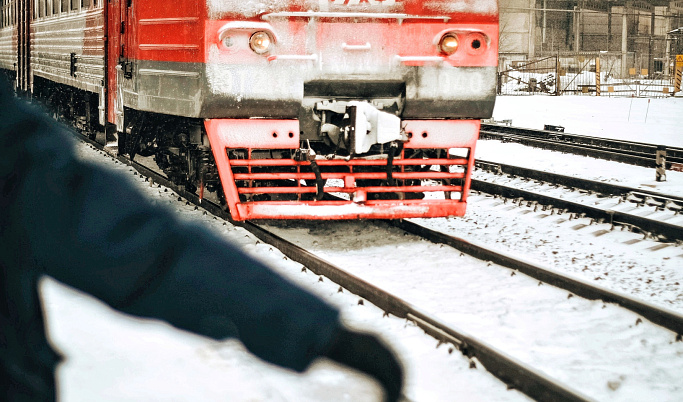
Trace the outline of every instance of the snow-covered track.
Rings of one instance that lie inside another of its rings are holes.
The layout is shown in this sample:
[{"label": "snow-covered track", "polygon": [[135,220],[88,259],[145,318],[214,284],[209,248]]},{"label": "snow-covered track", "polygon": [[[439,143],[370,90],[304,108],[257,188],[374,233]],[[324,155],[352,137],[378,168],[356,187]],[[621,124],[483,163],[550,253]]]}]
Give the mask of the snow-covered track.
[{"label": "snow-covered track", "polygon": [[647,202],[655,203],[662,208],[681,211],[683,208],[683,197],[672,195],[665,195],[660,192],[653,191],[599,181],[570,176],[512,165],[478,159],[475,163],[476,168],[498,174],[504,174],[521,177],[533,180],[537,180],[576,189],[597,192],[604,195],[617,196],[625,198],[633,196],[642,198],[644,203]]},{"label": "snow-covered track", "polygon": [[[541,371],[514,358],[466,332],[446,324],[407,302],[341,269],[306,250],[284,239],[252,222],[236,222],[231,220],[229,214],[217,204],[206,200],[200,201],[197,195],[175,185],[163,175],[141,164],[121,156],[111,156],[134,168],[143,176],[174,191],[189,202],[204,209],[209,213],[243,227],[264,242],[274,246],[291,259],[300,263],[317,275],[325,276],[340,286],[340,292],[344,288],[382,309],[387,313],[409,320],[440,342],[455,345],[466,357],[476,357],[486,369],[506,384],[510,388],[516,389],[537,400],[575,401],[591,401],[579,391],[552,378]],[[92,140],[79,136],[80,139],[89,143],[102,151],[102,145]]]},{"label": "snow-covered track", "polygon": [[[438,232],[405,220],[390,221],[395,226],[433,242],[444,244],[484,261],[489,261],[518,271],[541,281],[566,290],[587,299],[615,303],[638,314],[651,321],[677,333],[680,338],[683,333],[683,317],[680,313],[645,302],[614,291],[595,286],[585,281],[555,272],[538,264],[513,257],[472,242]],[[328,277],[333,281],[375,304],[386,311],[400,317],[407,317],[409,314],[424,320],[425,316],[416,315],[407,307],[401,314],[400,307],[410,305],[362,281],[352,284],[356,278],[350,275],[295,245],[273,234],[251,222],[236,222],[231,220],[229,213],[218,205],[206,200],[201,201],[197,195],[177,186],[156,171],[122,156],[117,156],[118,160],[133,167],[143,175],[162,185],[171,188],[190,202],[206,210],[210,213],[234,224],[242,226],[264,241],[277,247],[285,254],[310,268],[315,272]],[[84,140],[101,149],[101,144],[83,137]],[[319,272],[312,268],[320,265]],[[472,344],[463,337],[465,344]]]},{"label": "snow-covered track", "polygon": [[[537,203],[544,208],[557,209],[561,212],[568,212],[612,224],[613,226],[624,227],[649,235],[659,236],[670,241],[683,241],[683,220],[679,214],[683,207],[683,197],[664,195],[654,192],[572,177],[490,162],[480,161],[478,166],[497,175],[504,174],[509,176],[508,184],[472,178],[472,190],[513,199],[519,202],[523,201]],[[514,181],[518,177],[539,182],[536,187]],[[647,211],[640,207],[651,207],[654,211]],[[558,190],[558,186],[567,187],[566,191]],[[586,196],[592,198],[583,200]],[[615,198],[610,201],[609,196]]]},{"label": "snow-covered track", "polygon": [[677,333],[680,340],[683,331],[683,314],[632,297],[623,293],[596,286],[586,281],[552,270],[537,263],[510,256],[492,249],[484,245],[479,244],[433,230],[406,220],[393,221],[394,225],[408,232],[425,238],[433,242],[447,245],[481,260],[491,262],[517,271],[543,282],[566,290],[572,293],[590,300],[601,300],[608,303],[615,303],[640,315],[647,319],[672,331]]},{"label": "snow-covered track", "polygon": [[[394,292],[401,295],[401,300],[369,283],[376,283],[372,280],[366,282],[348,274],[351,270],[342,271],[338,269],[335,275],[334,266],[323,261],[308,251],[301,249],[302,257],[298,258],[282,244],[278,244],[276,240],[263,238],[267,242],[276,246],[292,259],[296,260],[304,265],[308,271],[315,272],[320,275],[324,275],[361,298],[376,305],[394,316],[405,318],[408,322],[413,323],[432,335],[438,340],[459,349],[462,353],[471,358],[472,367],[482,365],[489,371],[510,387],[518,390],[535,399],[542,400],[589,400],[593,398],[581,393],[586,391],[590,395],[595,395],[601,381],[596,382],[592,374],[581,375],[581,379],[576,383],[572,370],[566,371],[554,369],[548,366],[545,358],[538,359],[538,355],[529,361],[529,353],[534,354],[533,349],[520,353],[520,345],[510,345],[506,343],[496,342],[491,339],[490,332],[478,330],[473,331],[466,325],[464,330],[459,329],[463,323],[456,319],[457,327],[453,327],[453,321],[433,318],[435,312],[439,318],[441,314],[452,315],[453,311],[444,312],[430,307],[430,314],[426,314],[407,302],[411,297],[404,294],[402,290]],[[617,307],[599,303],[603,310],[620,317],[614,326],[631,333],[633,329],[624,329],[624,319],[632,324],[628,328],[640,328],[647,331],[647,339],[651,340],[659,345],[664,338],[668,344],[667,348],[675,348],[674,338],[676,334],[633,316],[631,312]],[[185,200],[198,206],[219,217],[227,218],[227,214],[218,206],[205,200],[200,204],[197,196],[174,186],[167,182],[164,177],[140,165],[136,165],[143,176],[149,176],[151,180],[175,190]],[[562,303],[573,306],[572,310],[589,302],[570,294],[570,298],[560,295],[559,299],[565,299]],[[524,283],[528,285],[529,279],[523,275],[519,275],[511,277],[507,272],[502,275],[508,278],[509,283],[515,287]],[[365,226],[386,226],[381,222],[367,222],[364,226],[362,230],[374,238],[379,237],[387,237],[383,234],[375,233],[372,229]],[[485,270],[499,277],[495,272],[506,271],[489,264],[479,262],[475,272]],[[572,326],[575,322],[580,327],[590,326],[595,324],[580,324],[584,318],[580,312],[573,313]],[[519,289],[510,291],[512,295],[534,294],[537,287],[534,283],[526,292]],[[541,294],[555,294],[554,299],[558,298],[558,293],[556,289],[545,287],[538,288]],[[593,362],[585,362],[580,358],[588,373],[596,373]],[[556,323],[560,332],[567,326],[567,319],[563,318]],[[500,332],[514,331],[515,324],[508,328],[507,319],[505,324],[500,327]],[[496,320],[490,320],[490,317],[480,317],[480,321],[491,321],[487,326],[496,325]],[[589,338],[593,336],[592,331],[582,332],[581,338]],[[587,355],[582,346],[574,352],[578,355]],[[639,359],[652,360],[653,356],[649,356],[646,351]],[[410,245],[431,242],[421,242],[405,238]],[[244,227],[248,230],[252,227],[252,223],[245,223]],[[559,307],[549,304],[549,311]],[[131,164],[124,158],[118,158],[122,162]],[[600,361],[599,367],[604,367],[605,361]],[[289,234],[280,234],[281,237],[289,238]],[[612,387],[619,387],[618,383],[612,383]],[[603,344],[604,340],[596,340],[599,344]],[[260,232],[254,225],[255,230],[251,233]],[[610,356],[619,356],[612,351]],[[616,361],[610,364],[625,364]],[[415,258],[420,255],[412,251]],[[345,267],[344,262],[336,262]],[[596,308],[594,303],[588,308]],[[441,249],[447,252],[448,246]],[[542,336],[542,339],[553,339],[553,337],[547,338]],[[321,227],[315,232],[320,234]],[[321,237],[320,242],[327,243]],[[642,380],[650,379],[646,375]],[[461,252],[461,258],[466,259],[471,257],[463,257]],[[422,306],[422,301],[415,304]],[[636,320],[634,327],[631,320]],[[613,334],[622,336],[621,332]],[[614,348],[610,344],[609,351]],[[416,278],[408,279],[413,282]],[[576,389],[583,391],[577,393]],[[638,327],[639,322],[643,324]],[[484,284],[489,282],[484,280]],[[496,302],[492,303],[497,306]]]},{"label": "snow-covered track", "polygon": [[540,371],[512,357],[477,338],[442,322],[407,302],[341,269],[294,244],[251,222],[245,222],[244,227],[264,242],[273,245],[290,258],[302,264],[315,273],[326,277],[351,292],[367,300],[388,313],[412,321],[427,333],[441,342],[455,345],[465,356],[477,358],[489,371],[508,385],[537,400],[574,401],[585,401],[590,399],[577,390],[563,384]]},{"label": "snow-covered track", "polygon": [[[655,157],[658,145],[586,136],[546,130],[538,130],[493,124],[482,123],[480,134],[480,139],[492,139],[507,142],[517,142],[529,146],[620,162],[646,167],[654,168],[656,164]],[[667,155],[666,159],[667,169],[671,168],[673,164],[683,164],[683,148],[671,147],[666,147]]]}]

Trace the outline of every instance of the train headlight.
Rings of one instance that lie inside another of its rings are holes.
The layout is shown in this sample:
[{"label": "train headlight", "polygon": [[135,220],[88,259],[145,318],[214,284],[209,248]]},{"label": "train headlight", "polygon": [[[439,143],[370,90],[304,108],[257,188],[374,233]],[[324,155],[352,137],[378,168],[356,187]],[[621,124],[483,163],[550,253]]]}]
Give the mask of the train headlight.
[{"label": "train headlight", "polygon": [[457,51],[459,43],[458,39],[456,35],[452,33],[448,33],[443,36],[439,42],[438,47],[440,52],[445,55],[451,55]]},{"label": "train headlight", "polygon": [[249,41],[250,46],[253,51],[258,54],[264,54],[270,51],[273,42],[270,36],[267,32],[261,31],[253,33]]}]

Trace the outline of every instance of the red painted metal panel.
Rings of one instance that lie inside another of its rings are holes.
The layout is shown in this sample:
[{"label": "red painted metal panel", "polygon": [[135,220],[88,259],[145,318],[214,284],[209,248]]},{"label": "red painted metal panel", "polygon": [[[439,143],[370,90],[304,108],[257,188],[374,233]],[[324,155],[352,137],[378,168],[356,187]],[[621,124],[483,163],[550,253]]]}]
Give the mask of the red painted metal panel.
[{"label": "red painted metal panel", "polygon": [[405,122],[406,126],[405,130],[409,137],[409,141],[403,146],[407,148],[473,148],[478,138],[480,126],[480,120],[464,120],[442,121],[420,120],[409,120]]},{"label": "red painted metal panel", "polygon": [[[250,173],[248,174],[234,174],[235,180],[296,180],[300,179],[309,180],[315,180],[315,174],[311,173]],[[414,179],[459,179],[464,178],[464,173],[428,172],[413,172],[403,173],[397,172],[393,174],[394,178],[399,180]],[[356,173],[352,176],[357,179],[386,179],[386,173],[371,173]],[[344,179],[350,175],[343,173],[322,173],[321,176],[324,179]]]},{"label": "red painted metal panel", "polygon": [[135,0],[135,21],[133,29],[137,40],[129,57],[140,60],[170,61],[179,62],[200,62],[204,61],[202,45],[204,40],[203,29],[205,18],[205,8],[202,3],[195,0],[175,0],[172,5],[154,0]]},{"label": "red painted metal panel", "polygon": [[[410,58],[439,57],[436,43],[443,33],[453,30],[457,32],[463,49],[442,60],[453,66],[497,66],[498,36],[497,15],[440,11],[438,2],[428,2],[432,5],[409,1],[404,5],[409,14],[426,16],[433,15],[451,15],[448,23],[440,19],[433,20],[385,18],[360,20],[332,18],[318,18],[318,50],[325,53],[338,52],[344,43],[351,46],[373,44],[373,55],[381,64],[394,63],[393,57],[398,56],[401,63],[408,65],[422,65],[430,63]],[[219,30],[232,20],[245,21],[244,15],[239,12],[244,6],[235,3],[233,12],[218,13],[218,19],[208,18],[201,4],[191,0],[181,0],[174,2],[173,7],[151,0],[136,0],[135,5],[134,23],[128,24],[136,39],[129,54],[132,59],[183,62],[207,62],[212,54],[231,64],[259,63],[266,64],[267,58],[256,55],[247,48],[236,51],[229,51],[222,46],[218,37]],[[283,39],[271,58],[277,58],[278,54],[305,55],[306,31],[309,25],[307,17],[270,18],[267,22],[273,25],[275,33]],[[474,31],[483,33],[487,39],[479,51],[469,51]],[[300,11],[304,9],[319,9],[318,3],[303,8],[300,2],[283,2],[282,10]],[[340,12],[357,10],[350,5],[340,7],[331,3],[331,9]],[[357,57],[363,52],[347,51],[341,50],[346,59]],[[248,19],[254,22],[265,23],[257,17]]]},{"label": "red painted metal panel", "polygon": [[[280,39],[274,50],[269,54],[269,58],[255,54],[246,46],[234,46],[228,50],[219,40],[219,32],[230,20],[206,21],[204,52],[207,61],[231,64],[267,64],[282,57],[317,55],[328,63],[347,63],[351,69],[361,63],[389,68],[398,64],[409,65],[424,65],[444,62],[453,66],[496,66],[498,49],[498,24],[480,24],[462,23],[427,22],[419,20],[399,23],[395,20],[377,20],[362,22],[339,20],[321,22],[317,25],[316,40],[317,48],[307,50],[305,46],[309,24],[307,19],[287,19],[275,18],[268,21],[269,27]],[[455,32],[460,41],[460,49],[450,56],[446,57],[439,54],[437,43],[446,32]],[[238,43],[247,43],[250,35],[258,29],[239,32],[247,40],[234,39]],[[476,51],[472,50],[472,39],[487,38]]]},{"label": "red painted metal panel", "polygon": [[[320,25],[317,38],[320,53],[324,59],[331,63],[352,63],[360,61],[389,66],[399,63],[404,65],[417,66],[439,63],[445,63],[455,66],[497,66],[498,28],[497,24],[486,24],[427,22],[417,20],[412,22],[385,21],[352,23],[351,21],[331,22]],[[458,51],[449,56],[442,56],[437,45],[443,34],[454,32],[458,37],[460,44]],[[487,40],[482,44],[477,52],[470,52],[474,32],[486,36]],[[366,46],[368,51],[344,49],[344,44],[352,46]],[[354,29],[348,28],[351,23]]]},{"label": "red painted metal panel", "polygon": [[264,13],[280,13],[284,12],[305,13],[309,11],[318,12],[372,14],[384,14],[388,13],[401,14],[409,16],[432,16],[440,19],[449,18],[455,20],[467,19],[473,22],[498,22],[498,4],[497,0],[371,0],[297,0],[269,2],[265,8],[262,2],[245,2],[241,0],[224,0],[220,2],[209,2],[210,14],[226,18],[252,18]]},{"label": "red painted metal panel", "polygon": [[[267,218],[274,219],[349,219],[368,218],[385,219],[463,215],[465,210],[466,193],[469,189],[470,173],[474,163],[473,150],[478,133],[478,122],[462,120],[410,121],[411,127],[429,133],[413,147],[438,145],[438,148],[469,147],[468,156],[450,159],[438,158],[422,158],[410,159],[402,154],[392,161],[377,159],[315,159],[321,173],[315,174],[309,161],[289,158],[251,159],[251,148],[246,159],[230,159],[228,150],[247,148],[252,145],[259,149],[285,149],[271,133],[293,130],[298,121],[254,119],[250,120],[207,120],[205,124],[230,212],[235,220]],[[332,185],[324,188],[324,193],[348,193],[351,201],[322,201],[312,202],[301,200],[301,195],[315,195],[319,190],[311,185],[316,179],[339,180],[345,187]],[[446,199],[431,199],[415,200],[405,199],[408,193],[444,192]],[[250,197],[257,195],[277,196],[289,194],[299,198],[298,202],[266,201]],[[405,171],[406,168],[417,168],[422,165],[440,167],[436,170]],[[382,194],[393,194],[393,199],[368,199],[372,193],[376,197]],[[298,147],[298,141],[288,143],[293,155]],[[322,169],[346,167],[349,171],[327,171]],[[428,184],[421,180],[436,181],[438,184]],[[449,171],[451,166],[462,166],[454,171]]]},{"label": "red painted metal panel", "polygon": [[466,208],[466,203],[454,203],[449,200],[437,200],[421,201],[405,200],[403,201],[368,201],[363,204],[344,202],[286,202],[279,203],[257,202],[239,205],[239,216],[243,216],[249,219],[378,219],[398,219],[412,217],[420,217],[424,218],[450,216],[463,216]]},{"label": "red painted metal panel", "polygon": [[279,149],[295,149],[299,147],[299,140],[300,136],[298,120],[279,120],[275,121],[271,120],[255,119],[212,119],[205,122],[207,130],[213,133],[224,147],[231,148]]},{"label": "red painted metal panel", "polygon": [[[355,187],[330,187],[326,189],[329,193],[356,193],[360,191],[367,193],[382,193],[405,192],[458,192],[462,190],[462,186],[396,186],[392,187],[384,186],[375,186],[359,188]],[[315,193],[317,188],[311,187],[252,187],[248,188],[238,188],[238,193],[243,194],[296,194]]]},{"label": "red painted metal panel", "polygon": [[[309,163],[290,159],[259,159],[257,160],[232,160],[231,163],[234,166],[301,166],[306,165]],[[321,159],[316,162],[321,166],[347,166],[352,163],[355,166],[386,166],[386,160],[382,159],[355,159],[352,161],[345,159],[329,159],[331,160]],[[440,165],[466,165],[470,159],[462,158],[444,159],[432,158],[429,163]],[[393,164],[397,166],[417,166],[424,165],[424,162],[420,159],[394,159]]]}]

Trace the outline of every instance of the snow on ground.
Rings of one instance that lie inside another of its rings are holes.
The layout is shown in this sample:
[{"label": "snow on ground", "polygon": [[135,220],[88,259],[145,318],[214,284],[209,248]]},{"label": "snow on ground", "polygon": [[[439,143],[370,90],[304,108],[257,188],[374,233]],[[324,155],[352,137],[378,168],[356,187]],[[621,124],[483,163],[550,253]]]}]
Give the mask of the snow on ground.
[{"label": "snow on ground", "polygon": [[498,96],[492,117],[496,120],[512,119],[512,126],[540,129],[546,124],[564,126],[567,133],[619,139],[679,147],[683,147],[683,98],[646,99],[642,98],[618,98],[575,96]]},{"label": "snow on ground", "polygon": [[505,164],[518,166],[604,182],[627,186],[650,191],[655,191],[665,194],[683,196],[683,172],[666,171],[666,181],[659,182],[655,181],[655,169],[575,155],[529,147],[514,143],[503,143],[497,140],[480,140],[477,144],[475,155],[477,159]]},{"label": "snow on ground", "polygon": [[[63,402],[122,401],[379,401],[381,392],[374,382],[355,372],[325,360],[319,361],[302,376],[262,362],[248,353],[236,341],[216,342],[188,334],[156,321],[135,319],[118,313],[92,298],[47,278],[40,287],[47,317],[47,328],[51,341],[67,358],[58,370],[59,400]],[[319,295],[340,308],[345,322],[352,327],[381,334],[397,351],[406,369],[406,398],[413,401],[440,401],[457,400],[480,401],[522,401],[528,399],[519,392],[511,390],[482,368],[471,369],[469,360],[457,352],[450,353],[449,345],[437,346],[437,342],[413,325],[395,317],[385,318],[381,310],[367,303],[359,307],[357,296],[337,292],[338,286],[309,272],[301,273],[302,266],[287,259],[274,247],[261,243],[246,231],[215,219],[177,200],[177,195],[160,187],[152,186],[120,163],[102,159],[103,155],[84,145],[79,145],[78,150],[82,158],[98,163],[103,163],[130,176],[132,181],[157,205],[174,209],[180,218],[199,222],[228,241],[238,244],[246,251],[265,260],[284,276]]]},{"label": "snow on ground", "polygon": [[[624,292],[683,312],[683,247],[643,239],[643,235],[626,232],[611,232],[608,224],[590,224],[590,219],[574,220],[540,211],[533,212],[533,208],[515,206],[490,197],[474,195],[469,198],[467,215],[463,218],[445,220],[420,220],[423,224],[458,236],[496,246],[504,251],[534,259],[562,272],[573,274],[606,287]],[[542,129],[544,124],[566,125],[566,132],[641,141],[669,145],[683,144],[683,98],[653,99],[647,124],[640,122],[628,121],[627,114],[631,99],[583,97],[499,97],[494,112],[494,119],[512,118],[512,126]],[[668,171],[666,182],[656,182],[654,169],[534,148],[518,144],[489,140],[478,141],[475,155],[478,159],[549,171],[561,174],[626,185],[683,197],[683,173]],[[633,99],[633,110],[646,106],[648,99]],[[486,173],[476,171],[472,177],[487,177]]]},{"label": "snow on ground", "polygon": [[359,277],[384,289],[410,303],[435,314],[444,322],[492,345],[500,350],[597,400],[604,401],[641,401],[649,398],[659,401],[676,401],[683,390],[683,343],[675,342],[676,334],[649,323],[637,324],[638,315],[619,307],[577,297],[568,297],[568,292],[548,285],[540,286],[539,281],[520,274],[514,275],[512,270],[467,256],[452,248],[430,242],[379,222],[352,222],[327,222],[316,224],[289,222],[273,223],[269,229]]},{"label": "snow on ground", "polygon": [[643,240],[644,235],[623,231],[610,231],[610,224],[592,224],[589,218],[569,220],[569,214],[551,215],[551,211],[534,211],[534,207],[520,206],[484,195],[472,195],[469,200],[467,215],[463,218],[454,218],[439,220],[417,219],[416,223],[468,240],[485,244],[505,253],[538,262],[549,268],[565,274],[576,276],[600,286],[626,293],[640,299],[683,312],[683,251],[682,247],[671,244],[664,244],[651,240]]},{"label": "snow on ground", "polygon": [[[642,142],[683,148],[683,98],[650,99],[632,98],[615,98],[572,96],[498,96],[493,114],[494,120],[512,119],[512,126],[536,129],[542,129],[545,124],[564,126],[567,133]],[[519,166],[661,192],[667,194],[683,196],[683,172],[667,171],[667,181],[659,182],[655,181],[655,170],[626,164],[528,147],[520,144],[504,143],[494,140],[482,140],[477,143],[476,154],[477,159]]]},{"label": "snow on ground", "polygon": [[[245,352],[236,342],[216,343],[178,331],[162,323],[136,320],[119,314],[88,297],[48,280],[42,286],[50,335],[55,345],[69,357],[58,371],[60,401],[82,401],[159,400],[196,401],[236,400],[243,401],[377,400],[380,393],[374,384],[360,375],[327,362],[319,362],[303,377],[265,364]],[[628,232],[606,232],[605,225],[590,225],[584,220],[571,221],[526,207],[513,206],[482,195],[472,195],[465,218],[424,220],[432,227],[469,239],[486,243],[546,264],[556,269],[682,311],[683,249],[674,245],[663,245]],[[371,305],[358,306],[356,297],[336,292],[337,287],[327,281],[320,283],[315,275],[301,273],[300,265],[284,260],[281,254],[241,230],[214,220],[174,199],[178,198],[135,177],[135,181],[154,203],[174,208],[182,218],[202,222],[222,236],[267,259],[280,272],[339,306],[350,325],[378,331],[397,349],[407,368],[407,396],[414,401],[489,400],[524,400],[518,392],[506,390],[504,385],[482,370],[469,370],[469,361],[457,353],[449,354],[445,345],[437,349],[434,341],[402,320],[381,317],[381,312]],[[683,99],[660,99],[649,102],[645,99],[528,96],[498,98],[494,119],[512,119],[513,125],[542,129],[543,124],[564,125],[567,132],[683,147]],[[668,182],[656,183],[652,170],[491,141],[479,141],[477,158],[532,167],[540,166],[561,173],[657,189],[681,196],[682,173],[668,172]],[[622,378],[617,369],[608,372],[610,379],[606,385],[611,390],[621,389],[614,395],[640,395],[648,387],[627,376]],[[665,354],[653,369],[683,378],[680,368],[669,363]],[[353,254],[376,257],[377,250],[358,241]],[[83,157],[92,160],[102,157],[86,146],[78,146]],[[561,352],[562,345],[549,343],[536,354]],[[426,301],[433,290],[425,281],[418,290]],[[669,350],[644,337],[642,347]],[[470,306],[472,320],[489,307]],[[672,383],[661,395],[667,400],[677,385]],[[120,171],[129,172],[122,164],[107,163]],[[599,318],[601,308],[585,314]],[[453,298],[458,298],[458,288],[452,289]],[[575,342],[570,334],[562,341]]]}]

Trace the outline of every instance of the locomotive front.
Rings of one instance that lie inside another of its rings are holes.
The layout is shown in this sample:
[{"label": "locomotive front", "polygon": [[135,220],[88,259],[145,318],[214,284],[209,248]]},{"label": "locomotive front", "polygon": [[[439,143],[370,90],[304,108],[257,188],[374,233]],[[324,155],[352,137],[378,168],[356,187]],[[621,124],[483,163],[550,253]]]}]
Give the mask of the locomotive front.
[{"label": "locomotive front", "polygon": [[[203,193],[205,189],[217,190],[235,219],[333,219],[433,217],[464,215],[480,119],[490,117],[494,107],[498,41],[498,10],[496,1],[334,0],[263,1],[207,0],[207,16],[204,28],[204,59],[200,88],[191,94],[193,113],[204,121],[201,131],[180,142],[197,149],[181,160],[166,148],[167,157],[156,157],[161,167]],[[157,138],[154,143],[158,153],[162,141]],[[210,145],[213,159],[203,151]]]}]

